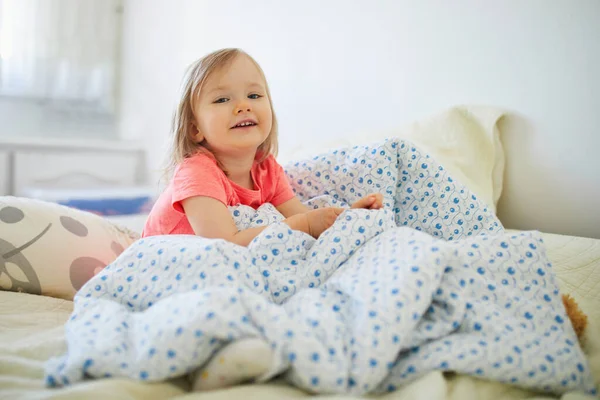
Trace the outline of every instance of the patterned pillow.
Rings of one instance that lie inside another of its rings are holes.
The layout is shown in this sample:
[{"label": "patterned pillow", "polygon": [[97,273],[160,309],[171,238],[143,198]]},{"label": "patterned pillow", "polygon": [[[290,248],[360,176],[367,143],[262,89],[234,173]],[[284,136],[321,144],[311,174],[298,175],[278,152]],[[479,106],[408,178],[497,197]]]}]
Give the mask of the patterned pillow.
[{"label": "patterned pillow", "polygon": [[32,199],[6,196],[0,198],[0,289],[72,299],[77,290],[93,276],[116,258],[127,247],[139,238],[138,234],[117,226],[96,215],[51,203]]}]

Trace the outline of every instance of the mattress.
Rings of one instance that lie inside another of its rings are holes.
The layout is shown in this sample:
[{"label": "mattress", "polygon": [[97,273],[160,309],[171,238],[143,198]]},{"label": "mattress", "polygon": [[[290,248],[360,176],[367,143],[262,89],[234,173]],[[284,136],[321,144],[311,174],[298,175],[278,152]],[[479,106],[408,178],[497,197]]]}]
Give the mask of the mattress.
[{"label": "mattress", "polygon": [[[188,393],[188,381],[183,378],[169,382],[147,384],[121,379],[92,380],[66,388],[56,389],[45,389],[43,379],[44,361],[65,351],[63,326],[73,308],[72,302],[54,298],[9,292],[0,292],[0,399],[107,399],[155,399],[176,398],[212,400],[240,398],[250,399],[281,399],[306,397],[310,395],[276,381],[266,384],[244,385],[226,389],[200,393]],[[561,288],[575,298],[590,318],[590,322],[584,343],[584,349],[588,355],[596,381],[600,379],[600,240],[549,234],[544,234],[550,259],[553,263]],[[383,399],[517,399],[534,398],[533,394],[508,386],[464,376],[444,375],[438,371],[432,372],[398,391],[379,397]],[[572,393],[564,395],[563,399],[583,399],[587,397]],[[343,396],[321,396],[318,398],[343,399]]]}]

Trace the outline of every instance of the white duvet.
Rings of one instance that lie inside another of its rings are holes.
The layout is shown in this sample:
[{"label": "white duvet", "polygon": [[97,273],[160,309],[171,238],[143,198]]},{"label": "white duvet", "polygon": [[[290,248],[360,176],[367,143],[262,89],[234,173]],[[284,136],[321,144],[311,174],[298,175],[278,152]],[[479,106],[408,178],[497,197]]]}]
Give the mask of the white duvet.
[{"label": "white duvet", "polygon": [[[231,210],[239,229],[269,223],[248,247],[186,235],[148,237],[135,243],[91,280],[75,296],[75,311],[66,326],[68,352],[46,364],[48,386],[68,386],[87,376],[96,378],[123,377],[152,382],[183,376],[201,367],[201,387],[220,387],[248,378],[266,379],[283,373],[287,382],[314,393],[346,393],[356,395],[368,393],[391,392],[434,370],[459,372],[554,394],[577,390],[595,393],[590,371],[564,309],[554,275],[538,233],[507,234],[486,204],[428,155],[404,140],[392,139],[370,145],[344,148],[286,166],[286,172],[298,197],[317,208],[319,202],[350,204],[369,193],[383,193],[385,210],[348,210],[317,240],[301,232],[291,231],[275,208],[267,204],[257,211],[243,206]],[[257,368],[255,359],[265,360],[265,365]]]}]

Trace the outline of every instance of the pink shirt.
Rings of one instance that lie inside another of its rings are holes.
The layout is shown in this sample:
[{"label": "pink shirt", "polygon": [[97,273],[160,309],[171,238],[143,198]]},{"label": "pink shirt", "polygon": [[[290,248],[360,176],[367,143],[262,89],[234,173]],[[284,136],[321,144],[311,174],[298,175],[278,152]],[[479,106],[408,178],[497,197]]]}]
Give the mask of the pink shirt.
[{"label": "pink shirt", "polygon": [[142,233],[142,237],[171,234],[195,234],[184,212],[181,202],[188,198],[196,196],[204,196],[214,198],[227,206],[246,205],[256,209],[264,203],[270,203],[277,206],[293,198],[294,194],[283,170],[272,155],[261,163],[255,162],[251,169],[251,174],[254,184],[255,190],[246,189],[229,180],[217,164],[216,159],[209,154],[203,153],[197,153],[183,161],[176,169],[171,181],[152,208]]}]

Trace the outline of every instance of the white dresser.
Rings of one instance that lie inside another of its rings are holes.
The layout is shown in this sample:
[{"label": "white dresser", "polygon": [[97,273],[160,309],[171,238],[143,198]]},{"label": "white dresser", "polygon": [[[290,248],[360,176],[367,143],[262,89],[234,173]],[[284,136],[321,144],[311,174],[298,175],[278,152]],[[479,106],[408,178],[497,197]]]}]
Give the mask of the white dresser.
[{"label": "white dresser", "polygon": [[26,196],[31,189],[85,189],[120,188],[147,185],[147,180],[145,152],[141,146],[133,143],[104,141],[46,140],[0,138],[0,195]]},{"label": "white dresser", "polygon": [[0,194],[4,194],[9,193],[10,167],[10,153],[4,150],[0,150]]}]

